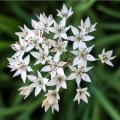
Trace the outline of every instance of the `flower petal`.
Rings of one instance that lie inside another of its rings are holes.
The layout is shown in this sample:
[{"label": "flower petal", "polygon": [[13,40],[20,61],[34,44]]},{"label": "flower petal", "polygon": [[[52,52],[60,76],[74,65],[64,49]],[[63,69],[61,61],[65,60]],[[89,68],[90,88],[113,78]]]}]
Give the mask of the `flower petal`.
[{"label": "flower petal", "polygon": [[107,63],[105,64],[112,66],[113,67],[114,66],[111,61],[108,60],[104,62]]},{"label": "flower petal", "polygon": [[36,87],[35,90],[35,97],[41,92],[41,88],[40,87]]},{"label": "flower petal", "polygon": [[28,65],[30,61],[30,56],[28,54],[28,56],[24,58],[24,61],[26,65]]},{"label": "flower petal", "polygon": [[67,80],[72,80],[76,78],[76,74],[75,73],[71,73],[67,78]]},{"label": "flower petal", "polygon": [[82,73],[81,76],[82,79],[87,82],[91,82],[90,78],[86,73]]},{"label": "flower petal", "polygon": [[73,26],[71,26],[72,33],[76,36],[80,35],[79,34],[79,30]]},{"label": "flower petal", "polygon": [[73,66],[75,66],[80,63],[80,61],[79,57],[75,57],[73,61]]},{"label": "flower petal", "polygon": [[47,72],[51,71],[51,66],[49,65],[45,66],[40,70],[43,72]]},{"label": "flower petal", "polygon": [[87,60],[91,61],[95,61],[96,60],[92,55],[88,54],[87,55]]},{"label": "flower petal", "polygon": [[26,71],[22,71],[21,76],[21,78],[25,84],[26,78]]},{"label": "flower petal", "polygon": [[27,76],[30,81],[35,82],[37,78],[38,77],[31,75],[29,75]]}]

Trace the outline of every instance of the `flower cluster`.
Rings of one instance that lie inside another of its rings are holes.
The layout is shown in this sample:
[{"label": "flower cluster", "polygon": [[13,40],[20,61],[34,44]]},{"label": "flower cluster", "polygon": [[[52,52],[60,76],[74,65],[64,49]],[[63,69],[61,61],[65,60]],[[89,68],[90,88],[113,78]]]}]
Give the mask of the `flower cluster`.
[{"label": "flower cluster", "polygon": [[[85,21],[81,20],[80,26],[76,27],[67,24],[66,22],[73,13],[72,8],[68,9],[65,4],[64,4],[61,10],[57,10],[58,14],[56,15],[59,17],[59,21],[57,22],[53,19],[52,15],[46,16],[44,12],[38,16],[38,20],[33,20],[31,21],[33,29],[29,29],[25,24],[23,29],[20,26],[21,32],[15,33],[19,37],[19,41],[11,45],[11,46],[15,53],[11,58],[8,58],[9,63],[8,67],[11,68],[11,71],[15,71],[13,77],[20,76],[24,83],[26,83],[26,79],[28,81],[26,86],[21,87],[19,90],[21,95],[22,95],[26,98],[34,91],[35,96],[38,96],[42,91],[46,93],[45,95],[45,99],[43,100],[42,107],[45,107],[45,112],[51,107],[53,113],[54,110],[59,111],[59,103],[58,105],[60,99],[59,92],[61,88],[67,89],[67,80],[73,80],[76,82],[77,90],[76,97],[75,95],[74,101],[78,101],[78,105],[81,100],[87,103],[90,95],[87,87],[82,88],[81,81],[87,82],[91,82],[90,76],[86,73],[92,69],[92,67],[88,66],[88,61],[96,61],[96,59],[91,53],[92,49],[93,49],[94,45],[88,47],[86,42],[93,40],[94,38],[90,33],[96,30],[96,24],[91,24],[89,16]],[[99,56],[97,59],[101,60],[101,62],[113,66],[112,62],[110,61],[116,57],[112,57],[112,51],[105,52],[105,49],[103,49],[102,54],[98,55]],[[61,57],[64,53],[71,54],[72,56],[69,61],[65,61]],[[72,72],[66,73],[64,68],[66,68]],[[36,65],[37,70],[32,68]],[[68,31],[70,35],[72,36],[68,35]]]}]

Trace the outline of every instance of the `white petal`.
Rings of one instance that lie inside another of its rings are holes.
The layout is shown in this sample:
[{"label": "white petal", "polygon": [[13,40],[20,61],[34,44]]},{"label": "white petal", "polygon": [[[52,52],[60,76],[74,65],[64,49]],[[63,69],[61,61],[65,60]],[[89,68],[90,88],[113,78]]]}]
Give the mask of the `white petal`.
[{"label": "white petal", "polygon": [[80,63],[80,61],[79,57],[75,57],[73,61],[73,66],[75,66]]},{"label": "white petal", "polygon": [[109,59],[112,55],[113,51],[114,50],[109,50],[111,51],[108,51],[105,53]]},{"label": "white petal", "polygon": [[63,69],[64,68],[58,68],[57,71],[58,74],[64,76],[65,76]]},{"label": "white petal", "polygon": [[51,71],[51,66],[49,65],[45,66],[40,70],[43,72],[47,72]]},{"label": "white petal", "polygon": [[41,80],[42,78],[42,76],[40,72],[38,71],[37,70],[38,76]]},{"label": "white petal", "polygon": [[27,76],[30,81],[35,82],[37,78],[38,77],[31,75],[29,75]]},{"label": "white petal", "polygon": [[94,39],[94,37],[89,35],[87,35],[83,37],[83,41],[89,41],[93,39]]},{"label": "white petal", "polygon": [[60,105],[56,104],[55,103],[54,108],[58,113],[59,111],[59,106]]},{"label": "white petal", "polygon": [[63,4],[62,8],[62,12],[65,13],[69,12],[68,11],[68,10],[65,4]]},{"label": "white petal", "polygon": [[21,78],[25,84],[26,78],[26,71],[23,71],[21,74]]},{"label": "white petal", "polygon": [[31,20],[32,26],[35,30],[36,29],[38,28],[38,22],[34,20]]},{"label": "white petal", "polygon": [[66,19],[64,18],[60,21],[59,26],[60,28],[64,28],[66,24]]},{"label": "white petal", "polygon": [[40,87],[36,87],[35,90],[35,97],[41,92],[41,88]]},{"label": "white petal", "polygon": [[56,71],[52,71],[50,72],[51,78],[51,79],[55,77],[56,73]]},{"label": "white petal", "polygon": [[57,53],[55,54],[53,59],[55,63],[59,62],[60,58],[60,53]]},{"label": "white petal", "polygon": [[74,55],[78,55],[79,52],[76,50],[70,52],[74,54]]},{"label": "white petal", "polygon": [[55,39],[59,37],[59,34],[54,34],[54,38],[52,39]]},{"label": "white petal", "polygon": [[91,25],[90,18],[88,16],[87,19],[85,21],[85,26],[90,27]]},{"label": "white petal", "polygon": [[71,26],[72,33],[76,36],[80,35],[79,34],[79,30],[73,26]]},{"label": "white petal", "polygon": [[92,55],[88,54],[87,56],[87,60],[91,61],[95,61],[96,60]]},{"label": "white petal", "polygon": [[77,86],[79,87],[80,86],[81,78],[80,77],[76,77]]},{"label": "white petal", "polygon": [[74,41],[75,37],[74,36],[70,36],[69,35],[68,40],[73,41]]},{"label": "white petal", "polygon": [[68,67],[72,70],[70,71],[76,71],[76,67],[70,66]]},{"label": "white petal", "polygon": [[94,45],[93,45],[87,49],[88,53],[91,52],[92,48],[93,50]]},{"label": "white petal", "polygon": [[65,80],[64,83],[63,81],[61,85],[62,87],[62,88],[66,89],[67,87]]},{"label": "white petal", "polygon": [[38,59],[40,59],[40,53],[38,52],[31,52],[32,56]]},{"label": "white petal", "polygon": [[62,32],[61,34],[60,32],[60,37],[65,38],[63,39],[68,39],[67,34]]},{"label": "white petal", "polygon": [[75,73],[71,73],[67,78],[67,80],[72,80],[76,78],[76,74]]},{"label": "white petal", "polygon": [[85,42],[80,41],[79,46],[79,51],[84,51],[82,50],[87,49],[87,46]]},{"label": "white petal", "polygon": [[111,61],[107,60],[106,62],[105,60],[105,63],[113,67],[114,66]]},{"label": "white petal", "polygon": [[26,48],[26,52],[27,52],[31,51],[34,47],[34,45],[30,45]]},{"label": "white petal", "polygon": [[44,84],[47,84],[49,79],[45,78],[43,78]]},{"label": "white petal", "polygon": [[86,95],[82,95],[81,98],[84,102],[88,103],[88,99]]},{"label": "white petal", "polygon": [[80,47],[79,44],[79,42],[75,41],[74,40],[73,46],[73,50],[74,50]]},{"label": "white petal", "polygon": [[66,33],[70,28],[70,26],[64,28]]},{"label": "white petal", "polygon": [[28,54],[28,56],[24,58],[24,61],[26,65],[28,65],[30,61],[30,56]]},{"label": "white petal", "polygon": [[82,79],[87,82],[91,82],[90,78],[86,73],[82,73],[81,76]]},{"label": "white petal", "polygon": [[14,73],[13,77],[15,77],[21,74],[20,70],[18,70]]},{"label": "white petal", "polygon": [[52,86],[56,85],[56,81],[54,80],[50,80],[47,84],[47,86]]},{"label": "white petal", "polygon": [[54,27],[50,27],[47,29],[51,32],[56,33],[56,29]]},{"label": "white petal", "polygon": [[29,65],[27,68],[28,73],[29,72],[33,71],[31,67]]}]

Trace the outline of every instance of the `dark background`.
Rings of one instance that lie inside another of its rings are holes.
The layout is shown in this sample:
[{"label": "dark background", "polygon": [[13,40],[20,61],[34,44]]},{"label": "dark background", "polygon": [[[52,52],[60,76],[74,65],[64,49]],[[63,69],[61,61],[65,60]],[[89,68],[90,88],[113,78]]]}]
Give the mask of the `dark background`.
[{"label": "dark background", "polygon": [[[30,1],[21,1],[17,2],[13,1],[1,1],[0,4],[0,120],[120,120],[120,67],[119,69],[120,61],[120,1],[106,1],[86,0],[81,1],[34,1],[36,2]],[[76,87],[74,82],[68,82],[68,90],[63,90],[60,95],[61,96],[60,105],[60,113],[55,112],[52,116],[51,110],[49,110],[45,113],[41,107],[41,103],[43,98],[41,95],[35,98],[34,95],[31,95],[25,100],[19,95],[18,88],[23,85],[22,81],[19,77],[15,78],[12,78],[13,73],[11,73],[7,66],[8,63],[6,58],[11,57],[14,51],[10,48],[10,44],[11,44],[18,40],[17,36],[14,33],[20,30],[18,26],[22,26],[25,24],[31,28],[31,19],[36,19],[36,15],[38,15],[42,12],[44,12],[48,15],[51,14],[55,17],[56,13],[56,9],[61,9],[63,3],[66,3],[67,6],[71,6],[74,11],[74,16],[73,14],[68,23],[76,26],[80,24],[80,19],[85,19],[88,15],[92,22],[97,22],[97,31],[94,32],[95,40],[90,43],[96,45],[92,53],[96,56],[102,51],[102,48],[106,48],[107,51],[113,49],[114,53],[117,57],[113,62],[115,66],[114,68],[100,63],[101,62],[94,62],[95,67],[91,70],[90,74],[92,82],[89,86],[91,97],[88,104],[83,103],[82,101],[80,105],[77,105],[77,102],[73,102]]]}]

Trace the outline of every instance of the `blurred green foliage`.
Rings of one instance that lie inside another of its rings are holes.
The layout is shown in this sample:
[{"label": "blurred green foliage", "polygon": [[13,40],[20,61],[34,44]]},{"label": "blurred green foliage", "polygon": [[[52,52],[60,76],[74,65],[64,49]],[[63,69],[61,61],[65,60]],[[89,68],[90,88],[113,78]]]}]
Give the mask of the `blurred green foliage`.
[{"label": "blurred green foliage", "polygon": [[[119,70],[120,52],[120,2],[118,1],[107,1],[85,0],[79,1],[37,1],[33,2],[27,1],[15,2],[1,1],[0,4],[0,120],[120,120],[120,68]],[[80,24],[80,19],[88,17],[89,15],[93,23],[97,21],[97,31],[94,33],[95,39],[93,42],[96,46],[94,53],[96,55],[101,52],[102,48],[111,49],[115,50],[114,54],[118,57],[114,61],[115,67],[113,68],[103,64],[95,62],[95,66],[91,72],[89,73],[91,77],[92,81],[91,85],[89,86],[91,97],[88,104],[83,103],[83,102],[79,105],[73,102],[73,99],[75,94],[75,90],[76,86],[75,86],[74,82],[68,82],[68,89],[61,92],[60,111],[59,113],[55,112],[52,116],[51,110],[45,113],[41,106],[41,102],[43,98],[41,95],[36,98],[32,95],[25,100],[20,96],[17,90],[23,83],[19,78],[12,78],[12,74],[7,67],[8,62],[7,62],[6,58],[11,56],[13,52],[11,48],[10,49],[10,44],[18,40],[18,39],[14,33],[19,30],[18,26],[23,26],[24,23],[31,28],[31,19],[36,18],[36,14],[44,11],[47,15],[51,13],[54,17],[56,14],[56,9],[61,8],[63,3],[65,3],[69,6],[73,6],[72,7],[75,13],[70,19],[70,24],[76,25],[76,26]]]}]

